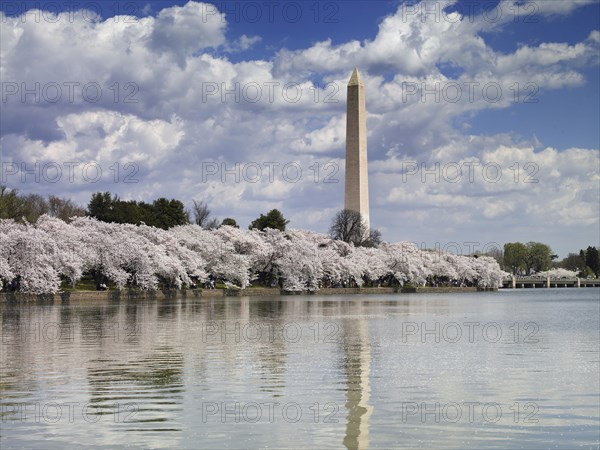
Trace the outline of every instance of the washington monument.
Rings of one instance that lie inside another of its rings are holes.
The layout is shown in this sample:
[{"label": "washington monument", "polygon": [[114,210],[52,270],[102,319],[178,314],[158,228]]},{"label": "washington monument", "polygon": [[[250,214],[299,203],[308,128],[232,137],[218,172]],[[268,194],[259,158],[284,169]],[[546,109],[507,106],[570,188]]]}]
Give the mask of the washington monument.
[{"label": "washington monument", "polygon": [[370,227],[369,214],[368,169],[366,123],[365,90],[362,79],[356,67],[352,74],[347,87],[347,108],[345,186],[345,209],[359,212],[365,220],[367,231]]}]

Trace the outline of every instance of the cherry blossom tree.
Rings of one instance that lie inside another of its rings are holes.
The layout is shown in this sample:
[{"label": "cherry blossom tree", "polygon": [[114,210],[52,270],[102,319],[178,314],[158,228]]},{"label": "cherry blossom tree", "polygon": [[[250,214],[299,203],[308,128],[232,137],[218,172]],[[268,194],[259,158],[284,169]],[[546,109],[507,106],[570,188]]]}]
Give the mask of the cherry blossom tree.
[{"label": "cherry blossom tree", "polygon": [[29,223],[18,224],[11,220],[1,220],[0,225],[1,247],[4,258],[9,268],[4,270],[4,276],[13,276],[18,282],[19,291],[30,294],[57,293],[60,288],[60,273],[56,270],[55,251],[55,245],[52,239],[43,231],[37,229]]},{"label": "cherry blossom tree", "polygon": [[547,271],[539,272],[534,274],[533,276],[543,277],[558,278],[578,278],[578,272],[565,269],[561,268],[554,268]]},{"label": "cherry blossom tree", "polygon": [[173,233],[180,244],[193,251],[198,253],[201,258],[205,261],[205,271],[215,278],[238,285],[242,288],[248,287],[250,276],[250,258],[246,255],[236,253],[233,242],[224,239],[216,232],[219,230],[206,230],[196,225],[183,225],[168,230],[169,233]]},{"label": "cherry blossom tree", "polygon": [[45,232],[52,242],[54,253],[53,265],[58,272],[69,280],[73,287],[82,276],[83,272],[87,269],[86,264],[86,257],[84,248],[81,244],[81,238],[80,231],[61,220],[47,215],[42,215],[36,223],[36,228],[41,231]]},{"label": "cherry blossom tree", "polygon": [[[244,230],[230,226],[209,230],[196,225],[180,225],[167,230],[144,225],[105,223],[89,217],[77,217],[70,223],[44,215],[34,224],[0,220],[0,290],[8,283],[22,292],[38,294],[59,292],[62,281],[74,286],[84,274],[92,274],[97,281],[110,281],[117,289],[132,288],[151,291],[161,286],[179,289],[196,281],[206,281],[209,277],[244,288],[254,280],[269,286],[279,285],[289,291],[315,291],[323,287],[377,285],[382,281],[421,286],[432,280],[443,280],[457,284],[469,283],[484,287],[497,287],[506,275],[492,257],[467,257],[422,250],[409,242],[383,243],[378,247],[358,247],[322,234],[304,230]],[[574,276],[565,271],[554,276]]]}]

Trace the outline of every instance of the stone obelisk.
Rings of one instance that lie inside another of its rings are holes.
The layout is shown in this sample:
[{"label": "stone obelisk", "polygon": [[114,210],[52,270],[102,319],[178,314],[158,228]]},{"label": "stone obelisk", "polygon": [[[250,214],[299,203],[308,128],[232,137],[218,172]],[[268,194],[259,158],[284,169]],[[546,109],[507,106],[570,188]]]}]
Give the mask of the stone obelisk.
[{"label": "stone obelisk", "polygon": [[366,223],[368,230],[370,226],[369,217],[368,169],[366,123],[365,89],[362,79],[356,67],[352,74],[347,87],[347,108],[345,186],[345,209],[356,211],[362,215]]}]

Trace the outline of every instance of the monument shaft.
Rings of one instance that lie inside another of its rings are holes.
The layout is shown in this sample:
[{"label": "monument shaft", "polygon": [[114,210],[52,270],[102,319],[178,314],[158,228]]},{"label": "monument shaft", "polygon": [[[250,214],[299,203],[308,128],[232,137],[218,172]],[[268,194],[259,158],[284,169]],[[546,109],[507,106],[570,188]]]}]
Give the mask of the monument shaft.
[{"label": "monument shaft", "polygon": [[367,155],[366,113],[364,85],[357,69],[354,69],[347,88],[347,109],[345,187],[345,209],[356,211],[362,215],[366,222],[367,228],[369,228],[368,160]]}]

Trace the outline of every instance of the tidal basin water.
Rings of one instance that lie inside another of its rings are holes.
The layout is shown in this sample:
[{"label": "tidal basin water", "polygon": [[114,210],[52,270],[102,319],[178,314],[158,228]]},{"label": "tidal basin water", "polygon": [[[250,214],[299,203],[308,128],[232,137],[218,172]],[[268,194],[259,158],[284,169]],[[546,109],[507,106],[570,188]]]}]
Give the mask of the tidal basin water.
[{"label": "tidal basin water", "polygon": [[292,296],[269,298],[179,299],[164,301],[128,301],[0,304],[2,341],[0,357],[1,448],[144,447],[215,448],[598,448],[600,428],[599,345],[599,289],[539,289],[459,294],[406,294],[390,296]]}]

